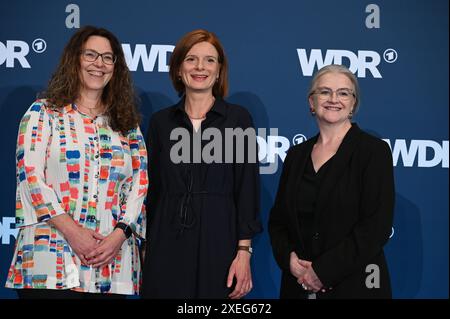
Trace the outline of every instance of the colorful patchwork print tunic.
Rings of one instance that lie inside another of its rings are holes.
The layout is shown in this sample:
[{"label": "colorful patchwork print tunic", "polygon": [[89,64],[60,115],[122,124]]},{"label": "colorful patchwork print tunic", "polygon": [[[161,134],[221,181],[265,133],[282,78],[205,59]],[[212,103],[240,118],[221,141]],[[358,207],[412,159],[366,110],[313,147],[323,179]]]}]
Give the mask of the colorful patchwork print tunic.
[{"label": "colorful patchwork print tunic", "polygon": [[[125,136],[113,131],[108,125],[107,119],[101,115],[93,119],[79,112],[73,103],[59,110],[51,110],[45,106],[45,100],[37,100],[24,115],[20,123],[16,154],[17,166],[16,227],[20,228],[13,257],[6,284],[8,288],[72,289],[83,292],[102,293],[139,294],[141,274],[138,240],[145,237],[145,213],[144,200],[148,188],[147,169],[147,154],[144,140],[139,128],[133,129]],[[124,242],[119,253],[110,265],[99,268],[84,266],[58,230],[45,222],[61,214],[69,214],[78,225],[95,231],[105,236],[111,233],[118,222],[130,224],[134,235]]]}]

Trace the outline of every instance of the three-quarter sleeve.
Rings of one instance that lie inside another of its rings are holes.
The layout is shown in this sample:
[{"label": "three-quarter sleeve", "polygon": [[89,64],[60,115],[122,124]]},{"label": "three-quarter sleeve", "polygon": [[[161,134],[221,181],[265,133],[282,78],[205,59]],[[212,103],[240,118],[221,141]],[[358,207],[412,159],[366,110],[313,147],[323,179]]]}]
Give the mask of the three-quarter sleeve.
[{"label": "three-quarter sleeve", "polygon": [[144,201],[146,197],[148,188],[147,159],[147,151],[144,139],[139,127],[128,132],[128,138],[130,147],[132,163],[133,174],[132,174],[129,192],[124,205],[122,207],[122,214],[118,222],[124,222],[130,225],[135,235],[142,239],[145,239],[146,225],[146,211]]},{"label": "three-quarter sleeve", "polygon": [[[253,130],[254,134],[249,134],[245,144],[245,151],[243,163],[234,163],[234,196],[238,219],[238,240],[250,239],[263,230],[260,218],[260,190],[259,167],[256,134],[251,116],[247,111],[243,111],[240,117],[240,127],[244,130],[249,129]],[[255,152],[255,156],[249,156],[249,152]]]},{"label": "three-quarter sleeve", "polygon": [[389,238],[393,221],[393,215],[395,194],[392,159],[392,155],[388,145],[384,142],[378,142],[374,147],[367,165],[362,176],[363,185],[360,196],[359,220],[347,237],[331,249],[327,251],[313,261],[312,266],[319,278],[326,287],[334,286],[347,276],[365,264],[382,251],[383,247]]},{"label": "three-quarter sleeve", "polygon": [[16,227],[23,227],[46,221],[54,217],[65,213],[61,201],[58,197],[53,188],[46,183],[45,171],[47,164],[47,152],[52,136],[52,129],[53,113],[45,105],[45,101],[41,100],[37,100],[31,106],[21,119],[18,133],[16,153],[17,184],[16,197]]}]

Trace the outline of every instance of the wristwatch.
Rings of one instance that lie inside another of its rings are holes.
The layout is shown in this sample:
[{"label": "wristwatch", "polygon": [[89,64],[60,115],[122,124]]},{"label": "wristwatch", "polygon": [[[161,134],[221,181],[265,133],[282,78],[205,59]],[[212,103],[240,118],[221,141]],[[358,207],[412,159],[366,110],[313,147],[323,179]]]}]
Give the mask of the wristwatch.
[{"label": "wristwatch", "polygon": [[237,250],[244,250],[251,254],[253,253],[253,250],[251,246],[238,246]]},{"label": "wristwatch", "polygon": [[127,224],[122,222],[118,222],[120,223],[117,223],[114,229],[121,229],[124,233],[127,239],[132,235],[132,231],[131,227]]}]

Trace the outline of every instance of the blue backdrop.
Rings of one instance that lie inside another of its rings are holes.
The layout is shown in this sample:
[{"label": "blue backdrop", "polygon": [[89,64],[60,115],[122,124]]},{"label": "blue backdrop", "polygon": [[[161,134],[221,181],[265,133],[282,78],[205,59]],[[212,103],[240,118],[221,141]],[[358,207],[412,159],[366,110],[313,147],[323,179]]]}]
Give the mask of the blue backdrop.
[{"label": "blue backdrop", "polygon": [[153,112],[172,104],[178,100],[169,80],[167,63],[176,41],[185,33],[197,28],[205,28],[216,33],[224,45],[229,61],[231,90],[227,100],[247,107],[252,114],[257,127],[268,129],[260,138],[262,216],[266,231],[255,239],[253,261],[254,288],[249,297],[258,298],[278,298],[280,272],[272,256],[267,230],[268,213],[274,199],[286,150],[290,146],[316,134],[316,124],[309,114],[306,95],[312,73],[325,64],[344,63],[359,77],[362,93],[360,110],[355,119],[362,128],[389,142],[393,153],[396,184],[396,202],[393,234],[386,248],[395,298],[448,298],[449,251],[448,247],[449,185],[448,173],[449,159],[448,133],[449,83],[448,0],[389,1],[331,0],[226,1],[222,2],[204,0],[178,1],[111,0],[107,1],[43,1],[22,0],[0,2],[0,100],[2,149],[0,199],[0,298],[14,298],[15,294],[4,286],[17,231],[14,227],[15,203],[15,146],[19,120],[39,92],[44,89],[66,42],[79,26],[91,24],[108,28],[118,36],[127,55],[127,61],[142,102],[141,111],[144,115],[142,129],[146,132],[148,119]]}]

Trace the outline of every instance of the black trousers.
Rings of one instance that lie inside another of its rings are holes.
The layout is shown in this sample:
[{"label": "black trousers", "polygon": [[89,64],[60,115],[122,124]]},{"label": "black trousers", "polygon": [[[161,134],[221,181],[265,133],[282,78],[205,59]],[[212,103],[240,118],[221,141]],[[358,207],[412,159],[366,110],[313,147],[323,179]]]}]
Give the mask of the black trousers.
[{"label": "black trousers", "polygon": [[108,300],[112,299],[125,300],[127,295],[113,294],[89,293],[82,293],[70,290],[38,289],[16,289],[17,294],[19,299],[68,299],[101,300]]}]

